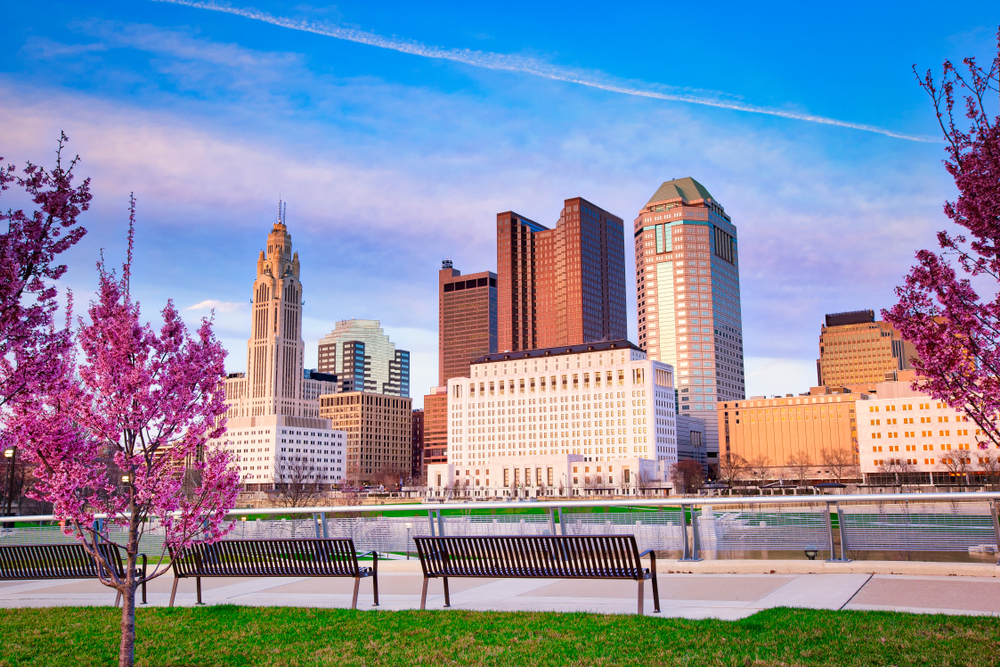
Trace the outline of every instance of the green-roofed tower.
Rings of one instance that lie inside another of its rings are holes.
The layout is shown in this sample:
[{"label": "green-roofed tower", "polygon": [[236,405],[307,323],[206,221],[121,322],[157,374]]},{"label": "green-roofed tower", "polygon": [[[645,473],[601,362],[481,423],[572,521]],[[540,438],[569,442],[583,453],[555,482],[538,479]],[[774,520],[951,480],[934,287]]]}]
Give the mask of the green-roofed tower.
[{"label": "green-roofed tower", "polygon": [[743,400],[745,396],[737,230],[722,206],[701,183],[690,176],[664,182],[640,211],[634,225],[635,239],[639,346],[653,359],[670,364],[675,368],[678,414],[704,419],[708,463],[717,466],[719,455],[725,456],[727,449],[724,434],[720,437],[716,406],[719,401]]}]

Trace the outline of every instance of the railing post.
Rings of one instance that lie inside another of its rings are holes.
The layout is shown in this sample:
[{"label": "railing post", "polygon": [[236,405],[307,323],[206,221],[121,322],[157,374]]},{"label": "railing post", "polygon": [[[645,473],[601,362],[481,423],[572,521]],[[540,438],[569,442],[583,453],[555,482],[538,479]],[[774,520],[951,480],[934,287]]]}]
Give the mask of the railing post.
[{"label": "railing post", "polygon": [[681,517],[680,526],[682,541],[682,556],[681,561],[689,561],[694,560],[692,557],[688,538],[687,523],[687,510],[685,506],[681,504]]},{"label": "railing post", "polygon": [[827,502],[825,515],[828,532],[828,541],[829,557],[827,562],[833,562],[837,560],[836,555],[833,530],[832,525],[831,512],[832,510],[830,502]]},{"label": "railing post", "polygon": [[563,513],[563,508],[559,506],[556,510],[558,514],[559,524],[559,534],[564,536],[568,534],[564,520]]},{"label": "railing post", "polygon": [[700,561],[701,542],[698,524],[697,507],[691,504],[692,539],[692,552],[690,560],[695,561]]},{"label": "railing post", "polygon": [[435,535],[434,514],[434,510],[430,509],[428,510],[429,530],[429,535],[434,538]]},{"label": "railing post", "polygon": [[847,533],[847,524],[844,511],[839,507],[839,502],[837,502],[836,507],[838,519],[840,539],[841,555],[840,562],[850,562],[851,560],[846,555],[849,548]]},{"label": "railing post", "polygon": [[997,549],[996,553],[997,557],[997,565],[1000,565],[1000,501],[995,500],[991,502],[991,509],[992,519],[995,537],[995,541]]},{"label": "railing post", "polygon": [[438,536],[444,536],[445,534],[444,525],[442,515],[442,511],[437,509],[437,511]]},{"label": "railing post", "polygon": [[549,535],[555,535],[554,509],[550,507],[547,510],[548,515]]}]

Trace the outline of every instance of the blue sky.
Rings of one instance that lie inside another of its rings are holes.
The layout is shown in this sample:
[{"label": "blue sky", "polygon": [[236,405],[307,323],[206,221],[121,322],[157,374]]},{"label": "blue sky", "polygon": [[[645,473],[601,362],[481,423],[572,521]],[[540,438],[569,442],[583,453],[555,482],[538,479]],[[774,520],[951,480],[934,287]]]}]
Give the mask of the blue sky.
[{"label": "blue sky", "polygon": [[[887,307],[917,248],[930,246],[943,221],[942,202],[953,195],[932,110],[909,68],[938,68],[943,58],[991,57],[1000,10],[993,2],[821,4],[692,3],[359,3],[330,5],[269,2],[194,5],[151,1],[73,3],[3,3],[0,61],[0,156],[48,164],[61,129],[93,182],[95,204],[84,220],[90,234],[71,252],[65,284],[84,296],[95,288],[94,264],[102,247],[110,258],[122,257],[129,191],[137,194],[139,220],[134,288],[150,316],[172,297],[193,323],[214,303],[219,334],[230,350],[229,368],[242,370],[249,327],[248,302],[255,264],[281,195],[288,203],[289,226],[304,269],[306,365],[315,365],[317,340],[343,318],[379,318],[397,345],[413,352],[415,402],[436,380],[436,272],[447,255],[463,273],[495,268],[495,214],[509,209],[554,225],[563,199],[580,195],[630,221],[664,179],[693,175],[727,208],[739,230],[748,394],[799,392],[814,384],[819,326],[824,312]],[[629,284],[630,337],[635,339],[634,284]]]}]

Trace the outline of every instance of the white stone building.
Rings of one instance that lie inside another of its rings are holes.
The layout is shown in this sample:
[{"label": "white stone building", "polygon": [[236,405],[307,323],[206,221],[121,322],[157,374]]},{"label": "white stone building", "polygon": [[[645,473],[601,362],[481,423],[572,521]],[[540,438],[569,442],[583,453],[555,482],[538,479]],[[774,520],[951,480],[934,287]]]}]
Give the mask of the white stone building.
[{"label": "white stone building", "polygon": [[678,460],[673,369],[669,365],[647,359],[646,354],[625,340],[487,355],[471,363],[471,377],[448,380],[448,463],[428,466],[428,493],[436,498],[459,493],[474,497],[561,495],[628,494],[665,486],[670,465]]},{"label": "white stone building", "polygon": [[995,460],[1000,454],[994,445],[983,451],[978,446],[978,441],[986,439],[967,416],[939,401],[911,388],[913,371],[899,373],[900,381],[877,383],[876,394],[867,401],[858,403],[858,441],[860,470],[867,484],[901,483],[922,484],[946,484],[957,476],[971,480],[981,471],[980,456],[991,455]]}]

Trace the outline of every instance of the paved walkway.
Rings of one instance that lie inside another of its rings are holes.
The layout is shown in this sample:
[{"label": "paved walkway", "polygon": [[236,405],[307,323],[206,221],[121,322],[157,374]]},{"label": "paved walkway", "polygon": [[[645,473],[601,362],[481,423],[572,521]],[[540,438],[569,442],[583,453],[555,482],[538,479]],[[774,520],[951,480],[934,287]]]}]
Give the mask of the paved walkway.
[{"label": "paved walkway", "polygon": [[[1000,615],[1000,579],[989,569],[986,576],[943,576],[912,574],[832,573],[797,573],[793,572],[722,574],[697,572],[677,573],[677,563],[661,561],[659,580],[663,616],[736,620],[764,609],[782,606],[822,609],[896,610],[920,613]],[[461,609],[519,611],[584,611],[604,613],[635,613],[636,585],[630,581],[451,579],[452,607]],[[349,607],[354,580],[313,578],[228,578],[203,580],[203,598],[207,604],[306,607]],[[0,607],[112,605],[116,594],[93,580],[0,582]],[[418,609],[422,579],[416,561],[380,563],[381,610]],[[149,604],[166,606],[173,580],[170,572],[149,584]],[[181,580],[176,604],[187,607],[195,603],[195,581]],[[444,602],[441,581],[431,581],[427,608],[441,609]],[[358,609],[372,609],[371,579],[362,582]],[[645,585],[646,613],[653,613],[651,585]],[[758,561],[753,565],[757,570],[764,564]]]}]

